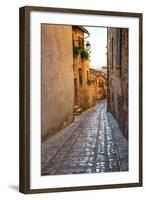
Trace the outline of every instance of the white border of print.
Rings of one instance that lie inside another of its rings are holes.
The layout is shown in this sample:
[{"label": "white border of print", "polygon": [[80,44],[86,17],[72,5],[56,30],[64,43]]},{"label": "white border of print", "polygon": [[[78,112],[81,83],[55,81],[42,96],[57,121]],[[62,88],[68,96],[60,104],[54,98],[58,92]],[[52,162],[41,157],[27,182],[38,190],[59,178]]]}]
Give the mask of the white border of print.
[{"label": "white border of print", "polygon": [[[54,188],[67,187],[83,186],[96,185],[119,184],[126,183],[139,183],[139,115],[139,19],[130,17],[102,16],[98,15],[76,14],[54,13],[33,11],[31,14],[30,41],[31,41],[30,45],[31,49],[30,54],[31,62],[30,66],[31,70],[31,89],[30,93],[31,97],[31,107],[30,114],[31,112],[30,121],[31,126],[30,133],[30,188],[33,189]],[[41,131],[41,101],[41,69],[40,65],[41,61],[41,46],[40,48],[41,40],[41,23],[62,24],[67,24],[97,26],[122,27],[129,28],[129,172],[100,173],[76,175],[65,175],[45,176],[41,176],[41,143],[40,139]]]}]

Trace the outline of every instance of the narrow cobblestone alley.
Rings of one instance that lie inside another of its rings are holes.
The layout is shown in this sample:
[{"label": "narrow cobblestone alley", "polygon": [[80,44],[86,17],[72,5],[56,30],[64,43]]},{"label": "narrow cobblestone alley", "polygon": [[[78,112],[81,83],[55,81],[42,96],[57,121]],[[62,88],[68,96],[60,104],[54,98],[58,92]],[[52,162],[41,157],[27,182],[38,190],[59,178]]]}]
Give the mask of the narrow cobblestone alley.
[{"label": "narrow cobblestone alley", "polygon": [[112,114],[106,111],[106,100],[102,100],[97,102],[95,106],[82,113],[80,116],[76,117],[74,122],[58,133],[54,136],[50,138],[42,143],[42,158],[41,163],[42,175],[49,175],[89,173],[107,172],[128,171],[128,143],[126,138],[122,134],[115,119],[113,118]]}]

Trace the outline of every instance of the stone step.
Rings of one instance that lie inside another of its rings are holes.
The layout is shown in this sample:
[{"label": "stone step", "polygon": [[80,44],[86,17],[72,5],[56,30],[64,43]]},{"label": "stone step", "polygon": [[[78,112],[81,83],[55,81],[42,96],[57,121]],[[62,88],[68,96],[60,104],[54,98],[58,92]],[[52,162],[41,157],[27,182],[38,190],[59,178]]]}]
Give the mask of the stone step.
[{"label": "stone step", "polygon": [[81,110],[83,109],[79,108],[75,110],[75,112],[80,113],[83,111]]},{"label": "stone step", "polygon": [[74,112],[74,115],[80,115],[81,113]]},{"label": "stone step", "polygon": [[82,109],[78,106],[80,105],[75,105],[74,108],[74,115],[80,115],[82,113]]},{"label": "stone step", "polygon": [[79,105],[74,105],[74,110],[78,109],[79,107],[80,109]]}]

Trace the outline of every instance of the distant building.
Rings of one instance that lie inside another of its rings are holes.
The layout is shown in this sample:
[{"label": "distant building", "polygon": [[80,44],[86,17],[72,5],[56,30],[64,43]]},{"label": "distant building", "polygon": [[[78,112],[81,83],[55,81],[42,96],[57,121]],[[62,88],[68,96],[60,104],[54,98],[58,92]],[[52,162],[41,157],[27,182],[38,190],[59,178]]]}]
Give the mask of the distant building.
[{"label": "distant building", "polygon": [[105,75],[99,74],[97,77],[97,91],[96,89],[97,93],[97,100],[105,99],[107,95],[107,79]]},{"label": "distant building", "polygon": [[108,34],[107,41],[107,52],[108,52],[107,56],[108,74],[107,73],[108,79],[108,107],[107,105],[108,110],[112,113],[117,120],[122,131],[125,136],[128,137],[128,29],[124,28],[108,28],[107,31],[107,36]]},{"label": "distant building", "polygon": [[93,69],[90,70],[92,74],[94,74],[96,81],[96,99],[98,100],[105,99],[107,96],[107,75],[102,71],[97,70]]}]

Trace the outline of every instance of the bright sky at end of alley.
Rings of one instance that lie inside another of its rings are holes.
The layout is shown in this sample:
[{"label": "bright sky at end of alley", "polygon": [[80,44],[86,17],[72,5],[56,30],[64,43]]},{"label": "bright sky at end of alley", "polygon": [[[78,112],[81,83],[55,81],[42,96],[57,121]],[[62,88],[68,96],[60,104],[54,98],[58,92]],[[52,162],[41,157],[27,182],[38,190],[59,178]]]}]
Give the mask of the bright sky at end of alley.
[{"label": "bright sky at end of alley", "polygon": [[86,39],[87,42],[88,40],[91,45],[91,49],[90,47],[91,52],[90,57],[91,64],[91,68],[100,69],[102,65],[103,66],[106,66],[107,64],[107,58],[106,54],[107,48],[106,50],[107,44],[107,28],[101,27],[85,27],[88,31],[90,34],[89,38]]}]

